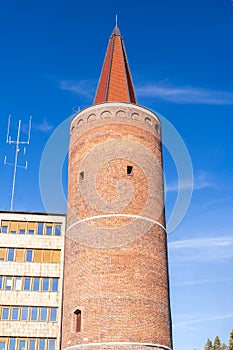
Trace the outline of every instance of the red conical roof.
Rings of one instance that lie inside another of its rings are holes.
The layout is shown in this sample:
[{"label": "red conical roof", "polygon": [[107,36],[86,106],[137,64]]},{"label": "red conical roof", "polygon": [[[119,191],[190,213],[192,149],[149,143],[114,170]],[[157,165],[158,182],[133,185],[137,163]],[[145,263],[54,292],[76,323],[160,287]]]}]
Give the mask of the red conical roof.
[{"label": "red conical roof", "polygon": [[117,26],[116,26],[110,38],[104,62],[95,97],[94,104],[102,103],[107,102],[125,102],[132,103],[136,104],[136,96],[135,94],[131,76],[127,58],[125,49],[123,39]]}]

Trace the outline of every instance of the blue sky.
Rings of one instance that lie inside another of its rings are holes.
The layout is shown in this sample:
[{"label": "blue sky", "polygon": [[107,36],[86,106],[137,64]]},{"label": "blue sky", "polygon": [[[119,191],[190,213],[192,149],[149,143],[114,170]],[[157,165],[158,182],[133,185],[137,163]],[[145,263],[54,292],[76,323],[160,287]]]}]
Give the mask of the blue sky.
[{"label": "blue sky", "polygon": [[[158,112],[176,128],[187,148],[191,158],[195,183],[181,183],[187,189],[194,187],[190,206],[181,224],[168,235],[174,350],[202,350],[208,337],[212,339],[217,335],[226,343],[233,325],[232,295],[233,291],[233,238],[232,231],[233,185],[232,181],[233,159],[232,139],[233,117],[233,7],[231,0],[201,0],[193,1],[151,0],[103,1],[86,0],[46,1],[10,0],[0,4],[0,31],[1,35],[0,56],[0,130],[0,210],[9,210],[12,178],[12,168],[3,165],[4,155],[12,162],[14,153],[12,146],[5,144],[8,114],[12,115],[12,137],[16,137],[17,120],[22,119],[22,139],[26,138],[28,118],[33,115],[31,141],[25,156],[21,151],[18,157],[21,165],[27,159],[29,164],[28,170],[19,169],[16,182],[14,210],[44,211],[40,195],[39,178],[40,162],[45,145],[56,128],[78,109],[90,105],[93,100],[109,37],[115,24],[115,15],[118,14],[118,22],[124,40],[139,104]],[[164,148],[164,165],[167,192],[166,207],[168,222],[177,197],[177,174],[176,165],[168,149]],[[57,157],[67,146],[67,122],[55,153]],[[65,212],[64,203],[51,203],[55,210]],[[64,161],[63,172],[64,192],[66,185],[66,161]],[[54,175],[54,164],[47,164],[49,173]]]}]

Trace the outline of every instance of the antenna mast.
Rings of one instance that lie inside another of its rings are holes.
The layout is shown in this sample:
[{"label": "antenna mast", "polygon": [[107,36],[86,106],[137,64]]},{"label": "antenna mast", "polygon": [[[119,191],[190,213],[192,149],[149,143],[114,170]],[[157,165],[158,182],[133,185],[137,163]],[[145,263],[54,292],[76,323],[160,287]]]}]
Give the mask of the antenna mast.
[{"label": "antenna mast", "polygon": [[[20,145],[29,145],[30,141],[31,125],[32,116],[30,116],[29,120],[28,133],[28,137],[27,141],[20,141],[21,125],[21,120],[19,120],[18,125],[17,137],[16,140],[12,140],[10,134],[11,115],[9,115],[6,142],[7,144],[11,144],[15,145],[15,152],[14,163],[8,163],[5,154],[4,163],[6,165],[14,166],[12,167],[14,168],[13,177],[12,187],[11,200],[10,209],[12,212],[13,208],[15,190],[16,176],[17,172],[17,168],[22,168],[26,170],[28,165],[27,161],[26,160],[25,165],[19,165],[18,162],[18,156],[20,151],[22,151],[20,147]],[[23,148],[23,153],[25,156],[26,152],[26,146]]]}]

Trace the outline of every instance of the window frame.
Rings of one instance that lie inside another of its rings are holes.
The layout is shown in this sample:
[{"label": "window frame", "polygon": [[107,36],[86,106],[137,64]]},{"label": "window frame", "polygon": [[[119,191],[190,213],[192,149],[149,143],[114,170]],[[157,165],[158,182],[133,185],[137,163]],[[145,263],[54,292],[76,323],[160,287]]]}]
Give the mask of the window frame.
[{"label": "window frame", "polygon": [[[1,308],[1,321],[8,321],[10,317],[10,307],[4,306]],[[4,310],[8,310],[7,313],[8,317],[7,318],[3,318]]]},{"label": "window frame", "polygon": [[[10,320],[13,321],[18,321],[20,317],[20,307],[11,307],[11,315]],[[17,310],[17,319],[15,316],[13,319],[13,314],[14,310]]]},{"label": "window frame", "polygon": [[[20,317],[20,321],[22,321],[27,322],[29,319],[29,315],[30,307],[28,306],[22,306],[21,308]],[[23,316],[26,309],[26,314],[24,315],[28,316],[26,318],[24,317]]]},{"label": "window frame", "polygon": [[[26,291],[30,291],[31,289],[32,278],[30,277],[24,277],[23,282],[23,290]],[[25,289],[25,283],[28,279],[29,281],[29,289]]]},{"label": "window frame", "polygon": [[[4,286],[4,290],[7,291],[11,291],[13,288],[13,281],[14,283],[13,278],[12,276],[5,276],[4,280],[5,279],[4,283],[5,281]],[[7,285],[8,281],[11,281],[11,286],[9,289]]]},{"label": "window frame", "polygon": [[[25,256],[25,261],[28,262],[33,262],[34,252],[34,250],[32,249],[26,249]],[[30,254],[31,252],[31,256]]]},{"label": "window frame", "polygon": [[[58,308],[56,307],[52,307],[50,308],[49,317],[49,322],[57,322],[58,312]],[[55,316],[55,318],[53,317],[55,319],[52,319],[52,315],[53,316]],[[54,312],[54,315],[53,314]]]},{"label": "window frame", "polygon": [[15,260],[15,253],[16,249],[14,248],[8,248],[7,253],[7,261],[11,261],[14,262]]},{"label": "window frame", "polygon": [[[31,307],[30,308],[30,321],[34,322],[37,321],[38,321],[39,317],[39,307],[33,306]],[[33,311],[36,311],[36,316],[37,316],[36,318],[31,316],[33,316]]]}]

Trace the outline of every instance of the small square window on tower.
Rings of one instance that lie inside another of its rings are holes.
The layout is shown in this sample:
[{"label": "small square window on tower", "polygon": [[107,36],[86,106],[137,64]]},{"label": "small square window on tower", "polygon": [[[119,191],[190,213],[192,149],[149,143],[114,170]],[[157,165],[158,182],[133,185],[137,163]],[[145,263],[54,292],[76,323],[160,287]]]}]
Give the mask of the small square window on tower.
[{"label": "small square window on tower", "polygon": [[74,311],[75,321],[75,332],[77,333],[81,331],[81,310],[78,309]]},{"label": "small square window on tower", "polygon": [[132,175],[133,167],[134,166],[127,166],[127,175]]}]

